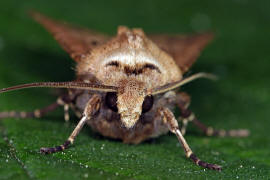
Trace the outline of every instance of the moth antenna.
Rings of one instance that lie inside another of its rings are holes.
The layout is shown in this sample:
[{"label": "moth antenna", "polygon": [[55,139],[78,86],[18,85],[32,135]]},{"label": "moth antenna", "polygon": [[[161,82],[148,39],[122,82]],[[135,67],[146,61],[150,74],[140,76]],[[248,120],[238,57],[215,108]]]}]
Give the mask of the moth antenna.
[{"label": "moth antenna", "polygon": [[158,87],[153,90],[151,91],[153,92],[149,92],[149,94],[154,95],[166,92],[174,89],[184,85],[190,82],[200,78],[204,78],[213,80],[217,80],[218,78],[218,77],[212,74],[208,73],[201,72],[190,76],[184,79],[182,79],[178,81],[171,83],[167,84],[163,86]]},{"label": "moth antenna", "polygon": [[1,93],[16,90],[28,88],[40,87],[49,88],[62,88],[75,89],[79,89],[95,91],[106,92],[117,92],[117,90],[118,88],[114,86],[98,85],[81,82],[78,82],[72,81],[70,82],[39,82],[24,84],[10,87],[1,89],[0,92]]}]

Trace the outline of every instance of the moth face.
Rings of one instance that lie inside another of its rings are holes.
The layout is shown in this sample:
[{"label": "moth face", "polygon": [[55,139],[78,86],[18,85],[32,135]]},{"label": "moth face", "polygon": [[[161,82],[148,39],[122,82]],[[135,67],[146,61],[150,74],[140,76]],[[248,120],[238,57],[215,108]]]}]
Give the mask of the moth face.
[{"label": "moth face", "polygon": [[114,111],[119,113],[120,115],[122,124],[127,128],[132,128],[136,123],[139,119],[142,113],[145,113],[152,109],[153,101],[153,97],[151,96],[146,96],[146,92],[144,87],[144,83],[134,80],[124,80],[120,82],[120,89],[118,93],[107,93],[106,98],[106,103],[109,108]]}]

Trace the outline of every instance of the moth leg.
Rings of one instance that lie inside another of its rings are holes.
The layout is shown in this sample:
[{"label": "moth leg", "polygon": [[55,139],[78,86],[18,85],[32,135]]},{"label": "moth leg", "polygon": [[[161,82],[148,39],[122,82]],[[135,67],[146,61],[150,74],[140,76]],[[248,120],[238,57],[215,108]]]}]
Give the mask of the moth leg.
[{"label": "moth leg", "polygon": [[52,111],[53,111],[60,106],[57,102],[55,102],[46,107],[39,109],[34,110],[33,112],[17,111],[8,111],[0,112],[0,119],[7,118],[19,118],[23,119],[28,118],[39,118],[48,113]]},{"label": "moth leg", "polygon": [[93,95],[88,102],[84,110],[82,117],[77,125],[69,137],[62,145],[54,147],[42,147],[40,150],[40,152],[45,154],[49,154],[61,151],[68,148],[71,143],[72,145],[76,137],[79,133],[86,122],[96,113],[97,113],[100,107],[101,98],[97,95]]},{"label": "moth leg", "polygon": [[81,118],[82,117],[82,113],[77,109],[75,105],[71,103],[70,106],[72,110],[78,118]]},{"label": "moth leg", "polygon": [[160,111],[159,112],[163,118],[164,123],[167,124],[168,127],[170,131],[176,135],[180,143],[181,143],[187,157],[188,158],[192,160],[193,162],[199,166],[210,169],[219,171],[221,170],[221,166],[214,164],[212,164],[202,161],[194,154],[184,138],[178,126],[178,123],[173,114],[168,108],[162,108],[158,110]]},{"label": "moth leg", "polygon": [[76,96],[73,95],[75,94],[69,93],[70,97],[68,96],[59,97],[57,101],[62,107],[63,105],[64,113],[64,118],[67,123],[70,120],[69,109],[71,109],[79,119],[80,118],[82,117],[81,113],[72,102],[72,101]]},{"label": "moth leg", "polygon": [[70,118],[69,111],[70,104],[68,103],[72,102],[68,99],[63,97],[59,97],[57,100],[57,103],[62,106],[63,106],[64,110],[64,118],[66,122],[68,122]]},{"label": "moth leg", "polygon": [[188,112],[188,108],[190,104],[190,97],[187,93],[183,92],[181,92],[177,94],[177,104],[181,112],[181,116],[177,119],[181,122],[182,122],[181,131],[182,135],[185,135],[187,126],[189,122],[193,121],[194,118],[194,114],[189,111]]},{"label": "moth leg", "polygon": [[0,119],[7,118],[18,118],[22,119],[29,118],[40,118],[48,113],[53,111],[60,106],[64,104],[66,104],[71,101],[68,96],[62,96],[58,98],[56,102],[49,105],[43,108],[39,109],[37,109],[31,112],[21,111],[6,111],[0,112]]},{"label": "moth leg", "polygon": [[213,127],[207,126],[198,120],[192,111],[189,110],[188,107],[190,103],[190,96],[186,93],[182,92],[182,93],[177,94],[177,104],[181,112],[181,116],[180,119],[183,123],[182,129],[181,130],[182,134],[185,134],[188,122],[192,122],[195,126],[199,128],[202,132],[208,136],[218,136],[223,137],[227,136],[232,137],[245,137],[249,135],[249,131],[247,129],[243,129],[221,130],[214,129]]}]

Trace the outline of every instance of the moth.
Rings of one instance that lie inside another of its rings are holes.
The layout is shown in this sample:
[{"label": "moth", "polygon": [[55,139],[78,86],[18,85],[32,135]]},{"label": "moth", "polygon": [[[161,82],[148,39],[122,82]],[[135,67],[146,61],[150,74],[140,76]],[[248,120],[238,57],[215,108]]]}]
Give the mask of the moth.
[{"label": "moth", "polygon": [[[196,34],[187,36],[181,35],[146,35],[143,30],[138,28],[130,29],[124,26],[119,26],[115,37],[110,37],[103,34],[69,25],[49,18],[37,12],[32,12],[32,17],[49,31],[60,45],[76,62],[76,80],[68,82],[42,82],[26,84],[1,89],[0,93],[26,88],[40,87],[55,88],[66,88],[67,92],[59,97],[56,102],[46,107],[29,112],[23,112],[9,111],[0,113],[0,118],[39,118],[61,106],[64,106],[64,120],[69,121],[69,108],[71,108],[80,119],[76,127],[68,138],[62,145],[54,147],[42,147],[39,152],[47,154],[63,151],[73,144],[76,137],[85,124],[89,125],[93,130],[106,137],[120,139],[125,143],[137,144],[147,139],[156,137],[171,132],[176,135],[184,150],[187,157],[200,167],[221,171],[221,166],[202,161],[192,151],[184,137],[188,123],[191,122],[209,136],[224,136],[243,137],[249,134],[248,130],[243,129],[235,130],[216,130],[205,125],[197,119],[192,111],[188,108],[190,103],[190,96],[184,92],[178,92],[179,87],[198,78],[207,78],[214,79],[213,75],[205,73],[198,73],[183,79],[183,74],[188,71],[199,55],[201,50],[212,40],[214,34],[208,33]],[[173,113],[173,109],[176,105],[181,110],[181,116],[177,119]],[[179,121],[182,125],[178,126]]]}]

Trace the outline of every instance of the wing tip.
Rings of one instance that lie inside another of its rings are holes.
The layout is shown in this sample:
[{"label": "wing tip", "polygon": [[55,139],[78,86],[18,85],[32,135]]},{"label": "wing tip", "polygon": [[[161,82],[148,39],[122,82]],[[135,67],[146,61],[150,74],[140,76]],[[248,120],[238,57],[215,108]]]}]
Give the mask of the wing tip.
[{"label": "wing tip", "polygon": [[196,38],[197,40],[202,42],[202,43],[206,45],[207,44],[214,39],[215,35],[216,34],[212,31],[205,31],[207,32],[202,32],[195,35],[197,38]]},{"label": "wing tip", "polygon": [[[29,9],[31,10],[28,10],[28,15],[33,19],[40,24],[41,24],[46,27],[46,26],[50,25],[55,24],[55,21],[46,16],[39,12],[33,9]],[[48,29],[47,27],[46,29]]]},{"label": "wing tip", "polygon": [[37,21],[38,21],[44,18],[44,16],[40,13],[37,11],[33,9],[29,9],[31,10],[28,10],[27,14],[31,17]]}]

